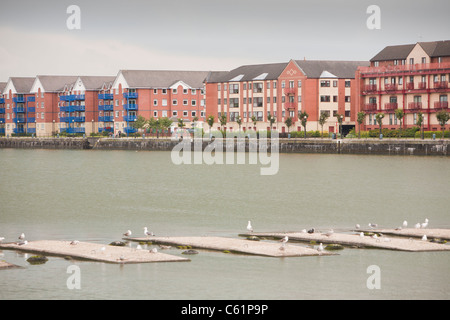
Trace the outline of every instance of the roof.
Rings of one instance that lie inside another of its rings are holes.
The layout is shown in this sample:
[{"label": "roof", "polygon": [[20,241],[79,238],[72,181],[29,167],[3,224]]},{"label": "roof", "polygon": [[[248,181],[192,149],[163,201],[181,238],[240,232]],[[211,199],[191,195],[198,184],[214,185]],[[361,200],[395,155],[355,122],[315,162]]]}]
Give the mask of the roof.
[{"label": "roof", "polygon": [[288,64],[288,62],[283,63],[265,64],[252,65],[248,65],[242,66],[228,72],[217,72],[208,79],[208,82],[212,83],[225,82],[244,82],[256,80],[276,80],[281,74],[284,70]]},{"label": "roof", "polygon": [[77,79],[79,77],[75,76],[62,76],[42,75],[38,75],[37,77],[42,85],[45,91],[48,92],[60,92],[64,90],[65,85],[74,83]]},{"label": "roof", "polygon": [[15,89],[18,94],[26,94],[30,93],[30,91],[35,80],[35,78],[33,77],[11,77],[10,80],[13,84]]},{"label": "roof", "polygon": [[359,66],[369,66],[369,61],[335,61],[313,60],[296,60],[296,63],[308,78],[320,78],[324,75],[330,74],[337,78],[350,79],[355,78],[355,72]]},{"label": "roof", "polygon": [[178,81],[181,81],[193,88],[202,88],[205,80],[208,76],[210,72],[208,71],[173,71],[151,70],[120,70],[127,83],[130,88],[168,88]]},{"label": "roof", "polygon": [[3,92],[6,87],[7,83],[8,82],[0,82],[0,94]]},{"label": "roof", "polygon": [[437,57],[450,56],[450,40],[446,40],[444,41],[422,42],[418,43],[430,57]]},{"label": "roof", "polygon": [[[86,90],[101,90],[104,84],[107,83],[112,83],[117,78],[114,76],[82,76],[78,77],[82,80],[84,86]],[[77,77],[77,78],[75,80],[79,78]]]}]

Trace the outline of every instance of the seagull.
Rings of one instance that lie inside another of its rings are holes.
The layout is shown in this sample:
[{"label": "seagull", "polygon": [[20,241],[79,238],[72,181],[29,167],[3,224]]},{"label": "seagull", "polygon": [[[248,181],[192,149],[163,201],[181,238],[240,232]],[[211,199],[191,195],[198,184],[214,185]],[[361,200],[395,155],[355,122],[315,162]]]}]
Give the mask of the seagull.
[{"label": "seagull", "polygon": [[422,238],[423,241],[427,241],[427,237],[425,234]]},{"label": "seagull", "polygon": [[149,232],[147,227],[144,227],[144,233],[147,237],[150,236],[154,236],[154,233],[153,232]]},{"label": "seagull", "polygon": [[420,223],[417,223],[415,226],[416,229],[420,229],[421,225]]},{"label": "seagull", "polygon": [[306,229],[302,229],[301,231],[302,233],[306,233],[308,231]]},{"label": "seagull", "polygon": [[309,232],[307,233],[311,234],[315,232],[315,230],[316,229],[312,228],[306,232]]},{"label": "seagull", "polygon": [[359,236],[362,238],[364,237],[364,233],[362,231]]},{"label": "seagull", "polygon": [[320,242],[318,249],[319,252],[323,252],[324,250],[323,244],[321,243]]},{"label": "seagull", "polygon": [[355,228],[358,229],[360,229],[360,225],[358,224],[356,224]]},{"label": "seagull", "polygon": [[163,245],[159,245],[160,249],[170,249],[171,247],[172,246]]},{"label": "seagull", "polygon": [[20,240],[24,240],[25,238],[25,234],[23,233],[17,238]]},{"label": "seagull", "polygon": [[127,232],[123,234],[124,236],[128,237],[132,235],[132,233],[129,229]]},{"label": "seagull", "polygon": [[28,243],[29,242],[25,240],[20,242],[16,245],[22,246],[20,245],[27,245]]},{"label": "seagull", "polygon": [[367,225],[371,228],[375,228],[379,226],[377,224],[370,223]]},{"label": "seagull", "polygon": [[75,241],[71,241],[70,244],[71,245],[76,245],[80,242],[77,240],[73,240]]},{"label": "seagull", "polygon": [[141,244],[140,246],[139,243],[136,247],[136,250],[142,250]]},{"label": "seagull", "polygon": [[282,242],[282,247],[280,247],[280,250],[284,250],[285,246],[289,239],[288,236],[286,236],[279,241]]},{"label": "seagull", "polygon": [[0,237],[0,244],[4,239],[5,241],[5,237]]},{"label": "seagull", "polygon": [[103,254],[104,253],[106,249],[105,247],[101,247],[100,250]]},{"label": "seagull", "polygon": [[406,220],[403,222],[403,227],[406,228],[408,224]]},{"label": "seagull", "polygon": [[328,237],[332,236],[334,234],[334,230],[332,228],[331,230],[324,234],[325,235]]},{"label": "seagull", "polygon": [[426,228],[428,225],[428,219],[425,219],[425,222],[421,224],[421,228]]},{"label": "seagull", "polygon": [[377,234],[374,234],[371,236],[373,239],[377,239],[378,238]]},{"label": "seagull", "polygon": [[148,252],[153,253],[157,253],[158,252],[157,248],[153,248]]},{"label": "seagull", "polygon": [[248,221],[247,229],[249,232],[253,232],[253,228],[251,224],[251,221]]}]

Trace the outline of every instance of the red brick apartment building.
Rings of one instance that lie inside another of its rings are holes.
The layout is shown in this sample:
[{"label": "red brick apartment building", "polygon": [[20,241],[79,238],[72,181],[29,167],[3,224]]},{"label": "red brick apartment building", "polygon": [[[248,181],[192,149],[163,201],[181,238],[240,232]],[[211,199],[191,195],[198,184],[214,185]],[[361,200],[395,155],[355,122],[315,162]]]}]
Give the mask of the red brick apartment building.
[{"label": "red brick apartment building", "polygon": [[375,115],[380,112],[384,113],[383,127],[398,130],[400,123],[395,115],[395,109],[401,109],[406,114],[402,121],[404,128],[416,126],[418,112],[422,112],[424,116],[424,126],[426,130],[441,130],[435,115],[440,110],[448,110],[448,98],[450,90],[448,84],[450,76],[450,40],[445,41],[419,42],[415,44],[387,46],[370,60],[370,67],[363,67],[359,68],[356,75],[360,92],[359,101],[359,110],[366,112],[365,129],[374,129],[379,127],[375,119]]},{"label": "red brick apartment building", "polygon": [[[299,111],[305,111],[308,115],[307,130],[321,130],[318,120],[322,112],[329,114],[328,120],[324,127],[324,131],[337,132],[338,128],[336,114],[344,115],[343,126],[347,131],[355,126],[356,116],[356,104],[358,93],[355,81],[355,72],[359,66],[368,66],[369,62],[359,61],[332,61],[292,60],[286,63],[267,64],[242,66],[229,72],[212,72],[206,81],[206,116],[214,116],[216,122],[213,129],[223,128],[229,131],[246,130],[270,130],[269,114],[277,119],[272,128],[281,132],[288,132],[285,121],[289,116],[295,121],[289,131],[301,129],[301,124],[298,118]],[[218,119],[224,113],[227,118],[227,124],[222,127]],[[241,129],[236,121],[238,115],[242,120]],[[252,116],[257,117],[256,127],[252,120]]]},{"label": "red brick apartment building", "polygon": [[5,128],[5,119],[6,121],[5,114],[6,114],[5,101],[3,94],[3,92],[6,87],[7,83],[5,82],[0,82],[0,136],[4,136],[6,131]]},{"label": "red brick apartment building", "polygon": [[112,99],[114,106],[114,133],[120,132],[129,134],[137,131],[131,125],[137,118],[140,115],[147,119],[167,117],[173,121],[172,128],[176,130],[178,119],[183,119],[187,127],[191,127],[194,118],[198,118],[196,126],[200,127],[204,124],[205,118],[205,101],[204,82],[210,72],[202,71],[165,71],[143,70],[120,70],[113,84],[110,89],[105,91]]}]

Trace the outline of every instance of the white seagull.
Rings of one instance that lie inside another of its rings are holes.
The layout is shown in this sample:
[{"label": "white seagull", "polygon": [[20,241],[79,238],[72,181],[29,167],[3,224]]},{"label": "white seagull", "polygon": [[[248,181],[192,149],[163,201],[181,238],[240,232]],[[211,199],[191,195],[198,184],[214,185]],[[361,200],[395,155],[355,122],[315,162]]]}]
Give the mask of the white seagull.
[{"label": "white seagull", "polygon": [[318,249],[319,252],[323,252],[324,250],[323,244],[321,243],[320,242]]},{"label": "white seagull", "polygon": [[25,234],[23,233],[17,238],[20,240],[24,240],[25,238]]},{"label": "white seagull", "polygon": [[358,229],[360,229],[360,225],[358,224],[356,224],[355,228]]},{"label": "white seagull", "polygon": [[80,242],[78,240],[74,240],[70,242],[70,245],[76,245]]},{"label": "white seagull", "polygon": [[428,225],[428,219],[425,219],[425,222],[421,224],[421,228],[426,228]]},{"label": "white seagull", "polygon": [[284,250],[285,246],[289,239],[288,236],[286,236],[279,241],[282,242],[282,247],[281,245],[280,250]]},{"label": "white seagull", "polygon": [[419,223],[415,224],[415,228],[418,229],[422,228],[421,227],[421,225],[422,224]]},{"label": "white seagull", "polygon": [[148,252],[153,253],[157,253],[158,252],[157,248],[153,248]]},{"label": "white seagull", "polygon": [[370,223],[367,225],[371,228],[375,228],[379,226],[377,224]]},{"label": "white seagull", "polygon": [[408,224],[406,220],[403,222],[403,227],[406,228]]},{"label": "white seagull", "polygon": [[362,232],[358,235],[362,238],[364,237],[364,233]]},{"label": "white seagull", "polygon": [[5,237],[0,237],[0,244],[4,239],[5,241]]},{"label": "white seagull", "polygon": [[253,228],[251,224],[251,221],[248,221],[247,229],[249,232],[253,232]]},{"label": "white seagull", "polygon": [[129,230],[127,230],[127,232],[123,234],[124,236],[128,237],[132,235],[132,232]]},{"label": "white seagull", "polygon": [[427,237],[425,234],[422,238],[423,241],[427,241]]},{"label": "white seagull", "polygon": [[325,235],[328,237],[332,236],[334,234],[334,230],[332,228],[331,230],[324,234]]},{"label": "white seagull", "polygon": [[154,233],[153,232],[149,232],[147,227],[144,227],[144,233],[147,237],[150,236],[154,236]]}]

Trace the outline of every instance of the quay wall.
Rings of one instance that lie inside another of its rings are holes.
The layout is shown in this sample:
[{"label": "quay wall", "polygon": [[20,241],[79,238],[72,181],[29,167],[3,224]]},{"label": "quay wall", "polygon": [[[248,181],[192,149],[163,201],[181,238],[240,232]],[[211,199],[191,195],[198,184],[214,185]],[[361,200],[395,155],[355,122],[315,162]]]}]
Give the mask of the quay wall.
[{"label": "quay wall", "polygon": [[[450,140],[402,140],[386,139],[382,140],[370,139],[347,139],[341,140],[319,139],[279,139],[279,153],[286,153],[353,154],[378,155],[405,155],[428,156],[450,156]],[[0,148],[41,149],[63,149],[86,150],[126,150],[149,151],[172,151],[176,146],[181,147],[180,142],[169,139],[137,138],[123,138],[119,139],[109,138],[0,138]],[[235,151],[243,150],[247,152],[259,149],[271,151],[271,140],[248,140],[236,140],[232,147]],[[210,141],[203,140],[195,147],[193,142],[185,141],[184,150],[203,150],[209,146],[209,153],[212,146]],[[224,140],[223,145],[224,152],[227,147]]]}]

